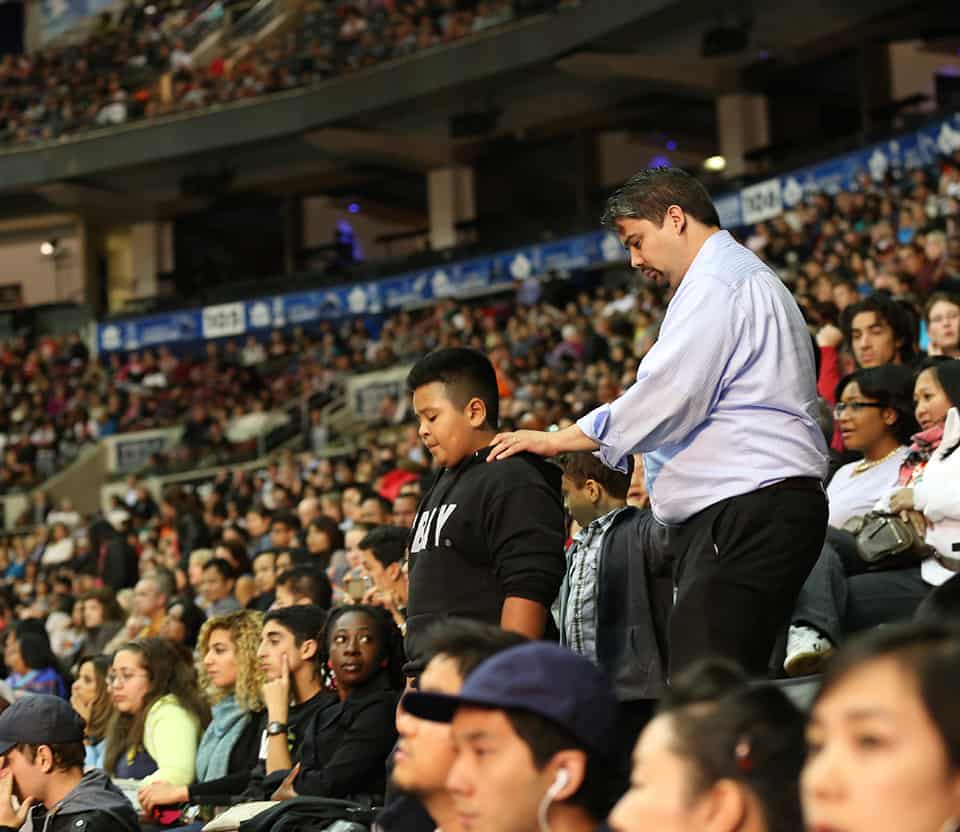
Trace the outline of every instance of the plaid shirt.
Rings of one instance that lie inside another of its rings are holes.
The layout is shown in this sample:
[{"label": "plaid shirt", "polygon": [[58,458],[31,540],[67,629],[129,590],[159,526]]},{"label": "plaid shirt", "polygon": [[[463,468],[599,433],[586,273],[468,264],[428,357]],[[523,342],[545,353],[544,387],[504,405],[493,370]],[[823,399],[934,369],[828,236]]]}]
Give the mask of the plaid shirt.
[{"label": "plaid shirt", "polygon": [[617,516],[625,507],[620,507],[596,519],[576,534],[566,551],[567,570],[555,608],[558,627],[561,637],[561,643],[594,662],[598,662],[596,642],[599,587],[598,582],[599,560],[605,534]]}]

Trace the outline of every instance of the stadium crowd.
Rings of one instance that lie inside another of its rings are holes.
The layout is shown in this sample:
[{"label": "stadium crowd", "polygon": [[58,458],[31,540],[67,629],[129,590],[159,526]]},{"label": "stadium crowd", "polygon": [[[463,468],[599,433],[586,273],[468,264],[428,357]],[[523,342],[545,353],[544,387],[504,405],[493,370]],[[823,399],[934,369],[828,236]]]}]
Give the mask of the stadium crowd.
[{"label": "stadium crowd", "polygon": [[[389,398],[352,453],[330,458],[321,424],[301,451],[284,450],[255,470],[225,468],[195,489],[173,488],[156,496],[135,476],[106,512],[88,518],[38,496],[28,528],[0,543],[4,655],[0,745],[23,805],[16,809],[0,776],[0,827],[19,827],[30,811],[106,827],[135,829],[138,821],[107,777],[136,799],[142,825],[192,824],[232,805],[275,800],[259,827],[325,828],[337,805],[290,798],[340,798],[385,807],[375,822],[382,830],[518,829],[617,829],[937,830],[954,828],[960,815],[955,698],[960,662],[956,624],[960,539],[960,158],[959,151],[928,170],[900,172],[837,195],[811,194],[795,208],[742,234],[746,245],[776,267],[802,308],[817,355],[822,435],[833,447],[827,539],[796,603],[770,663],[770,676],[825,674],[806,716],[779,686],[753,684],[728,660],[673,667],[665,643],[674,586],[662,529],[650,511],[641,459],[616,472],[585,451],[565,454],[556,465],[520,458],[480,464],[498,428],[564,429],[596,405],[612,402],[634,381],[637,363],[656,342],[670,292],[635,280],[591,287],[560,278],[519,282],[509,301],[439,302],[432,309],[387,317],[375,333],[358,320],[310,334],[210,345],[201,359],[132,353],[98,366],[76,341],[5,347],[4,394],[10,401],[7,458],[15,463],[37,437],[90,422],[95,397],[108,430],[183,422],[198,453],[212,443],[209,420],[297,395],[328,390],[336,375],[415,362],[403,397]],[[279,359],[267,397],[255,369]],[[526,640],[522,634],[548,635],[560,645]]]},{"label": "stadium crowd", "polygon": [[194,30],[212,31],[226,20],[223,0],[180,3],[159,1],[148,3],[130,3],[102,14],[99,25],[83,42],[53,47],[31,55],[7,55],[0,59],[0,145],[54,141],[90,129],[109,127],[141,119],[214,106],[314,84],[323,80],[458,40],[506,23],[518,16],[580,2],[576,0],[349,0],[310,0],[278,33],[262,40],[220,46],[215,58],[196,66],[192,56]]}]

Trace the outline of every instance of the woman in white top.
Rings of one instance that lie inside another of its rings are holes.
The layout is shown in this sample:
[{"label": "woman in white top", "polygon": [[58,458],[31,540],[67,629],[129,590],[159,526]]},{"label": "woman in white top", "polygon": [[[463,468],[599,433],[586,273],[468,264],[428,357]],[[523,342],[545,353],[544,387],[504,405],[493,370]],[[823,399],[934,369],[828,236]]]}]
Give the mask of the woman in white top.
[{"label": "woman in white top", "polygon": [[886,365],[859,370],[841,380],[837,388],[835,415],[846,448],[863,454],[863,458],[839,468],[828,487],[829,523],[826,543],[796,602],[788,639],[784,670],[791,676],[805,675],[816,671],[845,633],[869,625],[851,616],[856,604],[852,591],[852,583],[859,578],[869,578],[857,556],[854,536],[842,528],[848,521],[871,511],[879,499],[898,484],[901,466],[908,455],[908,442],[918,426],[913,411],[913,373],[902,366]]}]

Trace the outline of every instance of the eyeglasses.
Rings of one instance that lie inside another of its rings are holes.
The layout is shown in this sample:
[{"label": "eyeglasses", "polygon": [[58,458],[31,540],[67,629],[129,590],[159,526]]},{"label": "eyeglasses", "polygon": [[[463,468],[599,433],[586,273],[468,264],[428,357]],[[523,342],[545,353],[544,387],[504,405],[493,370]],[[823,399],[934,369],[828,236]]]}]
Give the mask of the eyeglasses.
[{"label": "eyeglasses", "polygon": [[140,672],[118,673],[110,672],[106,675],[106,683],[108,687],[121,686],[126,684],[136,677],[146,677],[149,675],[144,671]]},{"label": "eyeglasses", "polygon": [[840,418],[847,409],[854,414],[858,414],[865,408],[876,408],[883,409],[886,405],[874,402],[839,402],[834,406],[833,411],[834,417]]}]

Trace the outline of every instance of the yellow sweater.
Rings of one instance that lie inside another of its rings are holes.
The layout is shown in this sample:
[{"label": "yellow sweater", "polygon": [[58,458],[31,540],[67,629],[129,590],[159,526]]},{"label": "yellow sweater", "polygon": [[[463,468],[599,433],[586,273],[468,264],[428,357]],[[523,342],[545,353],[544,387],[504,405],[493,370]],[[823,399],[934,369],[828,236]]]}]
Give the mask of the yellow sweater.
[{"label": "yellow sweater", "polygon": [[174,695],[169,694],[155,701],[147,715],[144,731],[144,746],[157,765],[157,771],[141,780],[144,784],[156,781],[164,781],[176,786],[186,786],[194,781],[198,743],[201,731],[198,718],[182,707]]}]

